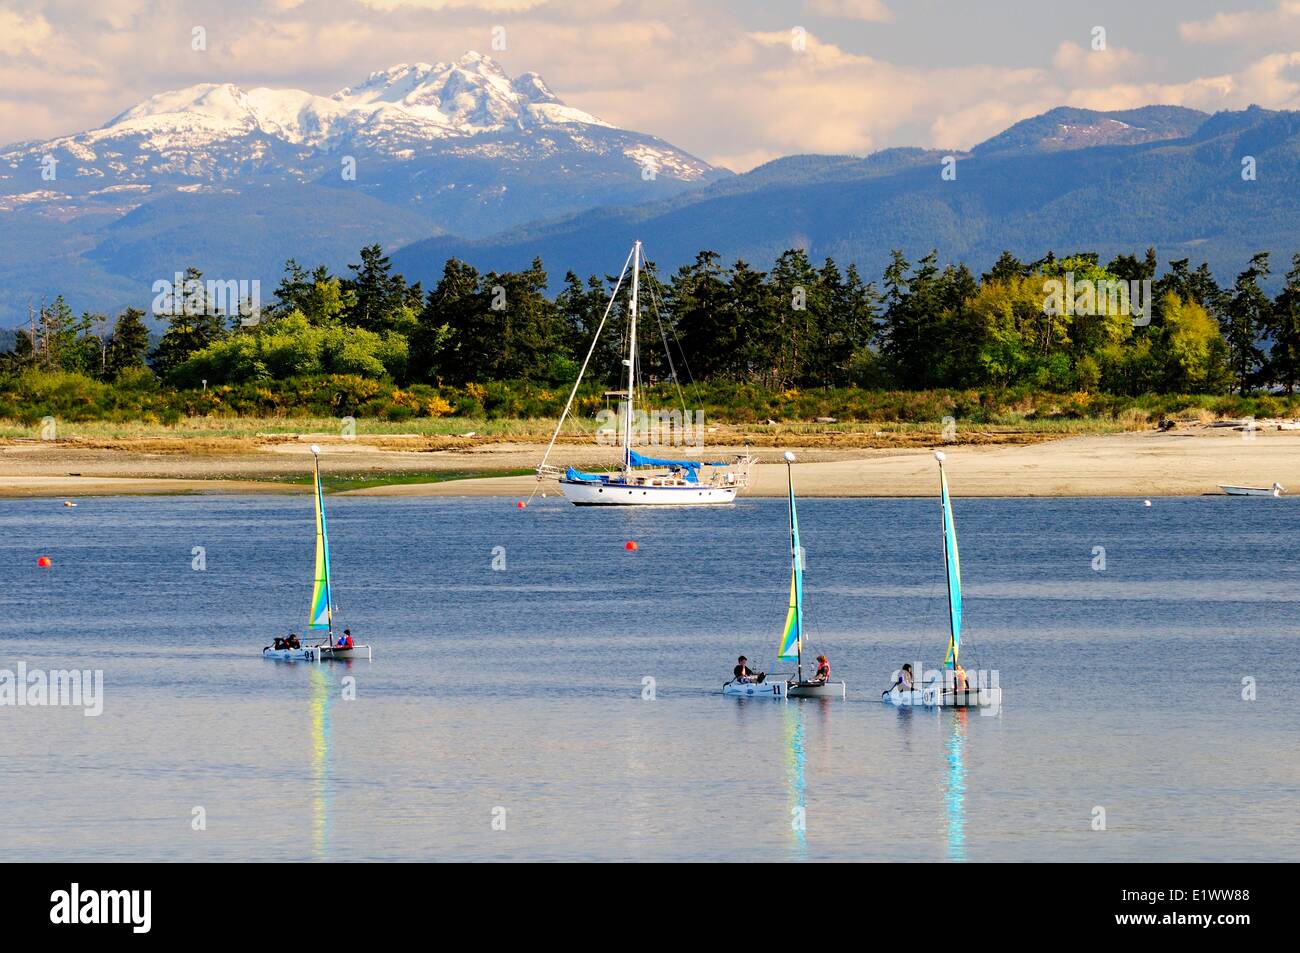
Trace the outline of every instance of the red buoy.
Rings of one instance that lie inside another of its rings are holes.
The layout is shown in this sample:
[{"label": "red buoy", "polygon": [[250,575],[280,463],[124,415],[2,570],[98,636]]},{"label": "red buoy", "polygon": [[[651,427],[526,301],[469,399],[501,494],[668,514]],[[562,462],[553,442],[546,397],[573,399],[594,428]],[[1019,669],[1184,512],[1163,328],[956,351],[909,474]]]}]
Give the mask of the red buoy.
[{"label": "red buoy", "polygon": [[522,509],[526,507],[526,502],[521,500],[517,502],[517,508]]},{"label": "red buoy", "polygon": [[629,540],[625,544],[625,549],[628,551],[636,551],[638,548],[638,544],[634,541]]},{"label": "red buoy", "polygon": [[40,556],[37,560],[37,565],[42,568],[48,568],[52,566],[52,562],[50,558],[46,556]]}]

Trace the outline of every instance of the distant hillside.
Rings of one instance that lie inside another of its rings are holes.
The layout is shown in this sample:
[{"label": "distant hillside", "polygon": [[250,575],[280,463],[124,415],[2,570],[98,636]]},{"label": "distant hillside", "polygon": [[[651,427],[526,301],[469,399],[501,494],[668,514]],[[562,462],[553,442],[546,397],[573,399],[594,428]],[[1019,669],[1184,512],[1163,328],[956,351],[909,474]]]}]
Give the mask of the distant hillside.
[{"label": "distant hillside", "polygon": [[[814,257],[856,262],[866,274],[879,274],[894,247],[915,258],[936,247],[945,258],[986,268],[1004,248],[1030,260],[1047,251],[1141,252],[1153,244],[1162,259],[1190,257],[1229,277],[1258,249],[1288,257],[1300,248],[1300,113],[1250,109],[1211,116],[1176,107],[1156,106],[1110,114],[1065,108],[1025,121],[958,156],[956,180],[941,179],[941,150],[890,150],[865,158],[804,156],[781,159],[747,173],[662,202],[632,207],[599,209],[473,241],[444,235],[401,248],[393,260],[409,276],[434,281],[447,257],[461,257],[481,268],[520,268],[539,255],[557,278],[570,269],[583,274],[615,270],[633,238],[644,240],[650,258],[668,269],[684,264],[705,248],[763,269],[787,247],[804,247]],[[1241,159],[1255,158],[1257,179],[1243,182]]]},{"label": "distant hillside", "polygon": [[398,64],[326,97],[294,89],[247,89],[213,82],[153,96],[97,129],[45,141],[0,147],[0,327],[23,318],[27,302],[64,292],[75,309],[109,309],[148,302],[151,283],[193,264],[211,277],[261,279],[269,295],[289,256],[343,270],[361,246],[378,241],[391,247],[446,232],[481,237],[534,220],[601,206],[662,198],[730,175],[649,134],[622,129],[562,102],[535,72],[510,77],[489,57],[469,52],[451,64]]}]

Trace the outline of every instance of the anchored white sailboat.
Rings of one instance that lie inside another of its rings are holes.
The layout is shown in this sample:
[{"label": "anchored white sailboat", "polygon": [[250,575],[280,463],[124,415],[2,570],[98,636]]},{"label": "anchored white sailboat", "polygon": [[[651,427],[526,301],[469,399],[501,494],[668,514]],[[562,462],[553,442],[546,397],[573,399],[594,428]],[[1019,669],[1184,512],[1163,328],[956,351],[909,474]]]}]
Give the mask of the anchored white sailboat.
[{"label": "anchored white sailboat", "polygon": [[263,649],[264,657],[279,660],[298,660],[317,661],[339,659],[371,658],[371,647],[367,645],[335,645],[332,626],[334,609],[332,595],[328,533],[319,463],[320,447],[312,444],[314,464],[314,493],[316,544],[315,561],[315,574],[307,629],[316,631],[325,630],[326,641],[304,645],[285,646],[277,638],[277,645]]},{"label": "anchored white sailboat", "polygon": [[[557,479],[564,497],[576,505],[703,505],[732,503],[740,489],[746,485],[753,458],[746,454],[731,461],[707,462],[653,457],[641,454],[634,447],[635,440],[637,368],[637,324],[639,312],[639,273],[641,266],[641,241],[636,241],[624,266],[547,450],[537,470],[538,480]],[[622,364],[627,367],[626,390],[622,393],[621,458],[618,470],[612,473],[587,473],[571,467],[563,470],[547,462],[570,410],[599,338],[631,265],[630,297],[628,303],[628,353]]]},{"label": "anchored white sailboat", "polygon": [[[825,682],[804,680],[802,664],[802,649],[804,645],[803,600],[803,555],[800,541],[791,466],[795,459],[794,454],[788,451],[783,456],[787,463],[791,565],[790,602],[777,656],[777,661],[792,661],[796,663],[796,678],[786,681],[779,676],[772,681],[759,684],[730,681],[723,686],[724,694],[742,696],[762,694],[778,697],[846,697],[845,682]],[[757,692],[752,689],[767,690]]]},{"label": "anchored white sailboat", "polygon": [[943,466],[946,454],[937,450],[934,455],[939,464],[944,547],[950,624],[950,636],[942,677],[907,691],[897,684],[882,694],[882,700],[888,704],[954,707],[964,707],[982,705],[996,707],[1001,705],[1001,689],[997,687],[967,688],[960,690],[956,687],[961,643],[962,619],[962,589],[959,557],[949,490]]}]

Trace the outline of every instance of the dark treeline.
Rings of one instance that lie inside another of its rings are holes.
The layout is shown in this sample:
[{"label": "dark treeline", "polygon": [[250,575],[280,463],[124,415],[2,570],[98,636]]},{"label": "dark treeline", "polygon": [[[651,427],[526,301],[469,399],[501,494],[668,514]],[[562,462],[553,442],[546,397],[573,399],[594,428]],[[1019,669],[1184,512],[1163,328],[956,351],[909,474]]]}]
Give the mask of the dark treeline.
[{"label": "dark treeline", "polygon": [[[964,266],[939,267],[936,252],[910,263],[898,252],[878,281],[865,281],[853,266],[842,268],[830,259],[816,266],[803,251],[791,250],[766,273],[706,251],[665,279],[651,265],[642,273],[641,372],[648,383],[672,379],[749,384],[767,389],[857,387],[898,390],[1023,387],[1062,392],[1210,394],[1278,387],[1291,391],[1300,377],[1300,253],[1275,298],[1260,288],[1270,269],[1268,254],[1256,254],[1228,288],[1217,283],[1207,265],[1176,259],[1160,270],[1154,250],[1101,263],[1093,253],[1023,262],[1007,253],[979,277]],[[554,296],[540,259],[521,272],[480,272],[462,261],[449,260],[436,286],[427,290],[395,273],[379,246],[369,246],[343,276],[290,261],[272,299],[254,315],[238,315],[240,304],[215,300],[196,269],[185,272],[185,286],[163,302],[161,337],[153,339],[145,311],[131,307],[115,317],[73,313],[61,297],[35,311],[3,358],[3,373],[65,372],[122,384],[147,380],[175,388],[247,384],[323,375],[350,375],[394,384],[456,387],[511,379],[556,386],[572,382],[609,302],[616,276],[566,276]],[[616,381],[625,342],[627,295],[620,294],[609,314],[611,325],[592,357],[593,380]],[[1066,291],[1050,303],[1054,281]]]}]

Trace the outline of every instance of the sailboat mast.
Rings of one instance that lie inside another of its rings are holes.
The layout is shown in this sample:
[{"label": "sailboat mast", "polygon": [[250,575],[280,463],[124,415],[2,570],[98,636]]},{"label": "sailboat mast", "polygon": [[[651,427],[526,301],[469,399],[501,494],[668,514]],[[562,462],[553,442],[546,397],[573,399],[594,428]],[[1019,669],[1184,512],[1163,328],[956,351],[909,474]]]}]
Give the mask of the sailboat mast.
[{"label": "sailboat mast", "polygon": [[948,601],[950,628],[950,642],[948,654],[954,655],[950,666],[955,668],[956,662],[954,650],[956,631],[956,621],[954,615],[951,562],[952,554],[949,549],[948,528],[950,520],[947,486],[943,466],[944,456],[941,451],[934,454],[939,463],[940,478],[941,524],[944,547],[944,555],[945,579],[948,592]]},{"label": "sailboat mast", "polygon": [[629,346],[627,363],[628,367],[628,381],[626,391],[626,408],[624,430],[624,469],[629,472],[631,465],[632,429],[634,410],[634,397],[636,353],[639,281],[639,267],[641,244],[639,240],[634,243],[633,256],[633,266],[629,315]]},{"label": "sailboat mast", "polygon": [[[792,575],[799,573],[799,551],[793,491],[792,462],[787,456],[788,491],[789,495],[789,518],[791,541],[791,555]],[[795,590],[795,613],[797,668],[797,682],[802,684],[802,642],[803,634],[801,596],[801,586],[796,585]]]},{"label": "sailboat mast", "polygon": [[323,492],[319,467],[319,457],[313,448],[316,501],[320,531],[320,544],[323,550],[325,611],[329,643],[333,645],[332,630],[332,596],[330,576],[329,547],[325,512],[323,501]]}]

